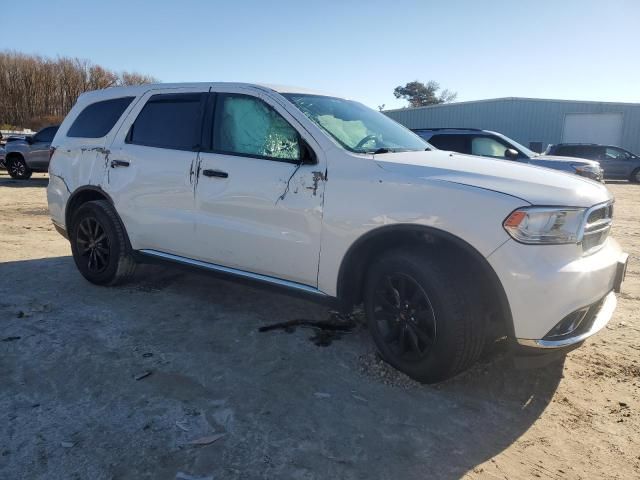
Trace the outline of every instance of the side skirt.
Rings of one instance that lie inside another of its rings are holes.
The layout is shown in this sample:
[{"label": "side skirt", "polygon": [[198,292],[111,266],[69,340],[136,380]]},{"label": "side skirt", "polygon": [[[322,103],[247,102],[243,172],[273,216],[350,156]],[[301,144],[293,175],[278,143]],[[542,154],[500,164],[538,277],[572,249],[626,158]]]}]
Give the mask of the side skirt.
[{"label": "side skirt", "polygon": [[274,287],[292,293],[296,293],[313,301],[325,304],[334,305],[338,305],[337,299],[313,287],[299,283],[281,279],[274,277],[245,271],[233,268],[176,255],[154,250],[143,249],[135,252],[141,261],[145,261],[152,260],[171,263],[203,270],[216,274],[222,277],[231,277],[238,280],[243,280],[253,284],[257,283],[266,286]]}]

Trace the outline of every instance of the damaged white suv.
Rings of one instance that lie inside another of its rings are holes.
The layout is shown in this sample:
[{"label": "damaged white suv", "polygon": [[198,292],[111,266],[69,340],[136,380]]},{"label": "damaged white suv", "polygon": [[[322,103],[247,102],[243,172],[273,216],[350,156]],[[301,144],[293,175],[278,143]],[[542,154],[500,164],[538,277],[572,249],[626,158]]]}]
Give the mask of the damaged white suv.
[{"label": "damaged white suv", "polygon": [[603,327],[613,314],[627,259],[610,235],[614,199],[603,184],[539,167],[436,151],[416,135],[380,113],[349,100],[296,89],[243,84],[209,83],[112,88],[82,95],[53,140],[48,197],[51,216],[57,229],[70,240],[75,264],[87,280],[109,286],[130,278],[137,262],[155,258],[275,285],[340,304],[345,310],[363,302],[371,332],[381,354],[389,363],[418,380],[432,383],[457,374],[477,359],[492,326],[499,325],[514,344],[534,350],[564,349],[577,344]]}]

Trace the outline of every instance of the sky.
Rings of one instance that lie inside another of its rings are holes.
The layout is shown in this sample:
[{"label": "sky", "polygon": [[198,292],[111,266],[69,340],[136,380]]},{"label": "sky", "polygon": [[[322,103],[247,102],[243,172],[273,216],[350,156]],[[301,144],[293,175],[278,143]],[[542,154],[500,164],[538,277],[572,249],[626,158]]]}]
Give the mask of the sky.
[{"label": "sky", "polygon": [[512,96],[605,101],[640,102],[640,0],[435,1],[403,0],[232,1],[222,2],[199,0],[163,1],[110,0],[98,2],[74,0],[45,0],[24,2],[1,0],[0,49],[52,57],[65,56],[84,58],[115,71],[133,71],[151,75],[164,82],[235,81],[302,86],[356,99],[374,108],[384,104],[386,109],[404,107],[407,102],[393,98],[393,88],[413,80],[438,82],[442,87],[457,92],[459,101]]}]

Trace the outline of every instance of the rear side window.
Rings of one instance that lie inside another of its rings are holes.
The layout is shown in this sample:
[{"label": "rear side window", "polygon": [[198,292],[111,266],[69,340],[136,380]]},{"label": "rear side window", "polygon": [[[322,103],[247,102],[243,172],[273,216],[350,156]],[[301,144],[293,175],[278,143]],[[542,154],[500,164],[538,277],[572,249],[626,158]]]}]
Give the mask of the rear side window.
[{"label": "rear side window", "polygon": [[205,96],[199,93],[189,94],[163,94],[153,95],[145,105],[133,124],[128,134],[127,143],[163,148],[182,150],[195,150],[199,149],[202,130],[201,122]]},{"label": "rear side window", "polygon": [[470,136],[464,135],[436,134],[428,141],[437,148],[441,150],[446,150],[466,154],[471,154]]},{"label": "rear side window", "polygon": [[553,153],[556,155],[563,156],[576,156],[577,152],[576,151],[576,147],[566,146],[558,146]]},{"label": "rear side window", "polygon": [[124,97],[97,102],[88,106],[80,113],[67,132],[67,137],[100,138],[106,135],[113,127],[124,111],[129,105],[135,97]]},{"label": "rear side window", "polygon": [[45,143],[52,142],[59,127],[55,126],[53,127],[48,127],[41,130],[33,137],[34,142],[43,142]]}]

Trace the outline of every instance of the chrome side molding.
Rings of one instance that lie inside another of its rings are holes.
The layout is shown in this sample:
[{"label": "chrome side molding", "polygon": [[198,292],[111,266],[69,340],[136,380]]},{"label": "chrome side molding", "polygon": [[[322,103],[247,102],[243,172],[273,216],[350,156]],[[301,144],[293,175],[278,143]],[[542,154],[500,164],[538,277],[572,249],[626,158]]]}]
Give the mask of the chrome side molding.
[{"label": "chrome side molding", "polygon": [[303,284],[265,275],[249,272],[202,261],[149,249],[138,250],[138,253],[148,256],[186,265],[192,266],[208,270],[228,274],[237,277],[250,279],[283,287],[323,297],[328,297],[328,295],[313,287]]}]

